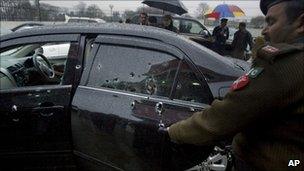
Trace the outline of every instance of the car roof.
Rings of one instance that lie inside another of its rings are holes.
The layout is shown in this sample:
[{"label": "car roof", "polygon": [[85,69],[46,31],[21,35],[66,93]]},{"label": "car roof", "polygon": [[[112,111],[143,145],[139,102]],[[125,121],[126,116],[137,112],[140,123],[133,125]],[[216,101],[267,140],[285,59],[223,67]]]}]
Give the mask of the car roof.
[{"label": "car roof", "polygon": [[130,35],[151,38],[155,37],[157,40],[160,34],[164,36],[173,36],[177,34],[173,33],[164,29],[153,27],[141,26],[133,24],[129,24],[107,23],[103,24],[97,23],[89,23],[85,24],[77,23],[65,23],[67,24],[48,25],[40,27],[32,27],[34,28],[19,31],[12,34],[8,34],[1,37],[1,41],[5,41],[13,38],[31,36],[37,35],[56,34],[75,34],[80,33],[87,34],[91,33],[100,34],[109,34]]},{"label": "car roof", "polygon": [[133,24],[108,23],[102,24],[98,23],[82,24],[70,24],[66,23],[68,24],[53,25],[38,27],[34,27],[30,29],[27,29],[1,36],[1,42],[6,41],[12,39],[25,37],[30,36],[34,36],[56,34],[95,34],[132,36],[156,40],[172,45],[184,52],[193,62],[209,69],[225,75],[240,76],[240,72],[230,68],[233,68],[232,64],[225,59],[221,56],[211,50],[196,43],[176,33],[160,28],[149,26],[145,26]]}]

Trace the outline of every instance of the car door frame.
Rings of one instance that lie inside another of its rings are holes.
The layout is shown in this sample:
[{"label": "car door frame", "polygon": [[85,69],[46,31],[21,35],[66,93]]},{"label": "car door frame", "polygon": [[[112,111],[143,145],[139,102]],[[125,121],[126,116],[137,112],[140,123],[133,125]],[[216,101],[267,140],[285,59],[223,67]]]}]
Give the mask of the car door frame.
[{"label": "car door frame", "polygon": [[[18,113],[31,114],[34,112],[42,114],[44,112],[50,112],[50,117],[55,116],[57,111],[64,113],[63,120],[58,122],[59,124],[66,125],[67,131],[62,140],[66,144],[58,149],[54,146],[44,147],[49,150],[44,150],[43,148],[39,148],[33,145],[33,148],[27,149],[24,147],[23,151],[18,151],[18,148],[9,150],[1,154],[2,161],[8,161],[7,165],[12,161],[18,162],[13,167],[23,167],[27,168],[44,167],[59,167],[57,168],[66,167],[73,167],[71,134],[70,133],[70,107],[72,96],[72,89],[77,85],[73,82],[81,75],[82,56],[83,48],[82,41],[80,41],[80,34],[70,34],[55,34],[39,35],[18,37],[9,39],[1,42],[0,47],[1,51],[11,47],[26,44],[44,43],[45,42],[49,43],[54,42],[69,42],[74,43],[73,52],[69,51],[66,63],[65,74],[64,72],[62,84],[56,85],[44,85],[38,86],[18,87],[0,91],[1,96],[8,98],[7,105],[9,107],[1,109],[9,113],[16,109]],[[39,107],[41,99],[48,99],[55,104],[48,108],[48,107]],[[10,98],[13,97],[18,101],[17,97],[21,97],[25,101],[20,101],[21,104],[9,104]],[[49,158],[49,162],[42,162],[44,165],[36,161],[42,161],[47,158]],[[19,122],[19,118],[14,121]],[[63,96],[67,98],[58,98]],[[6,167],[4,164],[1,168]],[[17,117],[24,117],[21,115]],[[59,142],[61,142],[60,137],[59,138]],[[11,111],[9,111],[11,106]]]}]

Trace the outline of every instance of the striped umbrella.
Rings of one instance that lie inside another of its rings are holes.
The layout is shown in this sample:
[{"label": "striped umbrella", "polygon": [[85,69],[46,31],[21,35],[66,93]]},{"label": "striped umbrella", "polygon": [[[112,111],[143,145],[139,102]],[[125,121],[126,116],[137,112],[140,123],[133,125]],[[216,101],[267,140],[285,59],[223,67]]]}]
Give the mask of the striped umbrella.
[{"label": "striped umbrella", "polygon": [[230,17],[240,17],[245,16],[245,14],[239,7],[235,5],[234,5],[223,4],[216,6],[214,10],[210,13],[205,15],[206,18],[214,18],[216,19]]}]

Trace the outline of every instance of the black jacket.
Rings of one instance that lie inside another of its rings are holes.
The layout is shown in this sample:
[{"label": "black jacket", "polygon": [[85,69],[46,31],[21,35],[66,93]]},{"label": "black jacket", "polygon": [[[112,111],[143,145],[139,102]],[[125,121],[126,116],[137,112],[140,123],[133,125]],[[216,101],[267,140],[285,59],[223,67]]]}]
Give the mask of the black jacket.
[{"label": "black jacket", "polygon": [[249,44],[251,50],[252,48],[252,36],[250,32],[246,30],[243,33],[241,30],[237,30],[239,31],[235,32],[234,37],[232,44],[232,47],[233,49],[246,50],[246,49]]},{"label": "black jacket", "polygon": [[215,39],[215,42],[221,44],[225,44],[227,39],[229,38],[229,28],[225,26],[226,27],[220,28],[222,27],[218,26],[214,28],[212,35]]}]

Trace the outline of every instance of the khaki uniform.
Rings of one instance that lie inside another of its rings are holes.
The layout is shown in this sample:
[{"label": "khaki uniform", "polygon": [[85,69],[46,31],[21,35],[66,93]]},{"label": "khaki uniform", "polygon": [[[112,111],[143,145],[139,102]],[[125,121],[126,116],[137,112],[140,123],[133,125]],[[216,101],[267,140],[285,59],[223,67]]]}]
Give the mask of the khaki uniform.
[{"label": "khaki uniform", "polygon": [[[207,144],[212,144],[220,140],[234,136],[233,143],[233,149],[236,156],[244,161],[251,167],[261,170],[304,170],[304,43],[290,44],[278,44],[264,47],[259,50],[256,58],[253,62],[252,70],[245,76],[249,79],[239,85],[234,85],[234,90],[230,91],[221,102],[219,99],[214,101],[209,108],[195,114],[186,120],[174,124],[170,127],[169,132],[170,138],[174,141],[181,143],[198,144],[202,145]],[[296,167],[288,167],[290,160],[300,160],[301,163]]]}]

